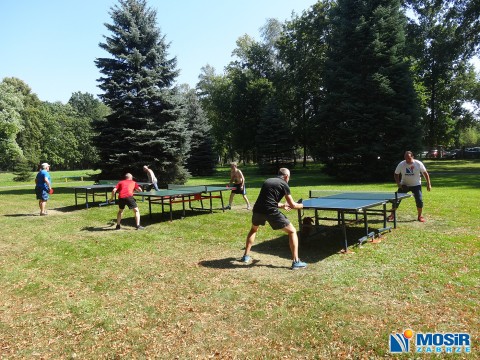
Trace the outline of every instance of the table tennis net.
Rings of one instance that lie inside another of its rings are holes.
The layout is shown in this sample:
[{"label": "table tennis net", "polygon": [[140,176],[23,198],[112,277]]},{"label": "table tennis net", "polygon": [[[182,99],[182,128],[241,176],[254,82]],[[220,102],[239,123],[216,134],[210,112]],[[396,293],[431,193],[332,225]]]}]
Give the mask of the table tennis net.
[{"label": "table tennis net", "polygon": [[321,198],[344,199],[372,200],[381,200],[386,199],[395,198],[395,192],[356,192],[350,191],[350,192],[334,190],[309,190],[309,198]]},{"label": "table tennis net", "polygon": [[202,192],[207,191],[207,186],[203,185],[193,186],[180,185],[174,184],[168,184],[167,187],[168,190],[176,190],[195,191],[193,192],[197,191]]}]

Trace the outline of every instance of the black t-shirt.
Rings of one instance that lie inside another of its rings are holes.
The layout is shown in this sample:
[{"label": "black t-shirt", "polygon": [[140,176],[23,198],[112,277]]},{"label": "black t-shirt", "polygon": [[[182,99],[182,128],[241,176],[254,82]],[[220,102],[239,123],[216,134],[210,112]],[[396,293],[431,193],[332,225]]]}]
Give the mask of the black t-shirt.
[{"label": "black t-shirt", "polygon": [[290,189],[287,183],[283,178],[279,177],[270,178],[265,181],[262,187],[256,202],[253,208],[253,212],[264,214],[274,214],[279,213],[278,204],[285,195],[290,195]]}]

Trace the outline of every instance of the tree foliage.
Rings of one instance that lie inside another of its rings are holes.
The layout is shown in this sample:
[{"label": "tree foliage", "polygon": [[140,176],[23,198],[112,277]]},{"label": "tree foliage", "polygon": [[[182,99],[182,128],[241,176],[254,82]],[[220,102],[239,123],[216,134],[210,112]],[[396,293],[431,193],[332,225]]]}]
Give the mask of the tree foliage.
[{"label": "tree foliage", "polygon": [[396,0],[383,0],[364,2],[353,0],[340,0],[332,12],[332,31],[328,38],[329,49],[327,53],[325,84],[326,95],[317,124],[317,138],[320,144],[317,156],[327,161],[327,171],[338,178],[352,180],[374,180],[391,178],[392,167],[407,149],[416,150],[420,148],[421,133],[419,127],[419,119],[416,107],[417,101],[409,71],[409,65],[405,60],[405,39],[404,34],[405,18],[400,10],[400,3]]},{"label": "tree foliage", "polygon": [[329,12],[332,6],[329,1],[316,3],[300,16],[296,16],[285,24],[282,34],[277,43],[281,68],[277,73],[276,81],[277,95],[281,99],[282,109],[293,126],[293,136],[290,140],[303,149],[303,165],[306,166],[307,155],[317,142],[314,132],[311,131],[315,124],[324,95],[324,89],[323,85],[325,64],[325,54],[327,47],[326,39],[329,29]]},{"label": "tree foliage", "polygon": [[7,169],[11,169],[14,159],[23,158],[23,153],[17,142],[17,135],[22,129],[21,113],[22,113],[24,107],[23,100],[23,96],[9,80],[5,79],[0,83],[0,168]]},{"label": "tree foliage", "polygon": [[290,167],[294,159],[295,144],[292,140],[292,132],[291,125],[282,112],[277,100],[272,98],[264,108],[261,119],[257,129],[256,140],[258,148],[259,157],[258,162],[263,173],[270,174],[276,174],[281,167]]},{"label": "tree foliage", "polygon": [[94,146],[93,139],[96,134],[94,130],[94,123],[101,122],[110,114],[109,108],[91,94],[87,93],[75,92],[71,97],[67,103],[77,112],[78,119],[77,120],[78,126],[74,129],[75,135],[80,145],[79,150],[82,168],[89,168],[94,166],[99,160],[97,148]]},{"label": "tree foliage", "polygon": [[187,119],[188,127],[191,134],[190,149],[190,154],[188,158],[186,167],[193,176],[200,176],[213,175],[217,159],[216,158],[213,145],[214,143],[211,131],[211,126],[207,120],[194,89],[190,89],[188,86],[183,89],[182,94],[185,105],[185,115]]},{"label": "tree foliage", "polygon": [[156,26],[156,11],[148,7],[145,0],[120,0],[118,5],[111,9],[112,23],[105,26],[112,33],[99,46],[112,56],[108,58],[98,58],[95,63],[103,75],[99,80],[99,87],[105,92],[100,96],[112,112],[105,120],[95,123],[98,134],[95,139],[101,160],[98,164],[104,178],[119,178],[127,171],[138,177],[142,176],[142,164],[149,164],[157,170],[157,174],[161,182],[184,182],[189,175],[184,166],[189,150],[188,124],[182,116],[180,99],[173,84],[178,72],[176,68],[176,58],[169,59],[167,51],[169,46]]},{"label": "tree foliage", "polygon": [[414,62],[415,78],[424,98],[423,111],[424,143],[431,147],[439,144],[446,145],[454,145],[458,140],[459,131],[472,125],[473,115],[470,109],[463,105],[467,102],[477,102],[474,93],[475,85],[472,85],[473,67],[468,63],[478,45],[479,19],[472,19],[473,14],[479,14],[478,6],[474,2],[462,1],[409,0],[405,4],[416,16],[409,21],[408,32],[409,53]]},{"label": "tree foliage", "polygon": [[214,146],[215,153],[219,155],[221,162],[226,163],[231,148],[233,133],[231,129],[232,120],[230,115],[231,103],[231,81],[225,76],[215,74],[215,69],[208,65],[201,69],[202,71],[199,77],[199,81],[196,88],[200,103],[208,121],[211,126],[211,132],[213,136]]}]

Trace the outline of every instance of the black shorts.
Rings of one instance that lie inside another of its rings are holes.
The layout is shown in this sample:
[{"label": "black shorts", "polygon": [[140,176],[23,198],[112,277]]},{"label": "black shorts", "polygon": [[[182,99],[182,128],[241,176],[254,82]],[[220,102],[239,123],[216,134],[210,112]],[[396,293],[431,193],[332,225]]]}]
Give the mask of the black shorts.
[{"label": "black shorts", "polygon": [[246,188],[240,184],[234,184],[232,185],[236,188],[233,190],[232,189],[232,193],[244,195],[246,194]]},{"label": "black shorts", "polygon": [[273,230],[277,230],[282,229],[289,225],[291,223],[288,219],[283,213],[279,212],[275,214],[270,214],[270,215],[258,213],[253,212],[252,217],[252,224],[256,226],[263,226],[268,221]]},{"label": "black shorts", "polygon": [[139,207],[138,206],[134,198],[135,197],[129,197],[125,198],[119,198],[118,200],[118,204],[119,208],[123,210],[126,207],[124,206],[128,206],[129,209],[133,209],[137,207]]}]

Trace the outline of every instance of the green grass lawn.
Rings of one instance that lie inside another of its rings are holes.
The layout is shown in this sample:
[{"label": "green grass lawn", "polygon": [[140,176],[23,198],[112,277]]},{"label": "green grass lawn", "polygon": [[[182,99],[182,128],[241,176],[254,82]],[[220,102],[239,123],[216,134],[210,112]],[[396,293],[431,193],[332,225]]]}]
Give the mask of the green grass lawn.
[{"label": "green grass lawn", "polygon": [[[252,249],[253,265],[239,264],[251,216],[240,195],[236,195],[232,211],[196,212],[180,219],[180,204],[175,209],[173,223],[155,207],[152,220],[148,215],[148,203],[139,201],[145,231],[134,231],[133,213],[126,208],[122,231],[114,231],[117,207],[75,207],[73,187],[92,183],[88,181],[64,181],[61,177],[88,174],[93,171],[51,172],[55,192],[48,204],[49,215],[40,218],[32,184],[13,183],[13,173],[0,173],[0,223],[2,231],[0,243],[0,358],[77,359],[191,359],[195,358],[244,359],[351,359],[424,358],[419,354],[393,355],[389,353],[389,335],[409,328],[416,332],[468,332],[472,339],[471,354],[447,355],[452,358],[480,359],[479,335],[480,267],[480,161],[425,161],[432,178],[432,192],[424,191],[426,224],[417,222],[414,199],[407,199],[400,205],[398,228],[385,236],[380,244],[354,245],[362,226],[352,226],[348,231],[352,255],[340,255],[342,233],[336,226],[326,226],[316,235],[300,244],[300,257],[309,264],[306,270],[292,271],[287,237],[281,232],[262,228]],[[349,185],[335,182],[321,174],[319,167],[312,164],[307,169],[293,168],[290,184],[294,198],[307,198],[309,189],[330,189],[376,191],[395,191],[393,179],[387,183]],[[264,178],[252,167],[241,167],[246,177],[249,200],[254,203]],[[220,168],[213,177],[191,179],[189,184],[227,184],[229,177],[228,168]],[[298,229],[297,212],[285,213]],[[424,356],[428,358],[445,358],[443,354]]]}]

